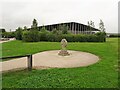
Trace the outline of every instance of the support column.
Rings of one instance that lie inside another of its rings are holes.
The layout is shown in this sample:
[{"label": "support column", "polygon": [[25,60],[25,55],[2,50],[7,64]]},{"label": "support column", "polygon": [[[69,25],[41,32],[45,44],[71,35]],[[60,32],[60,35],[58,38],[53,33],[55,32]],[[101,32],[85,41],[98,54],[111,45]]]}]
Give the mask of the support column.
[{"label": "support column", "polygon": [[72,25],[72,33],[74,33],[74,22]]},{"label": "support column", "polygon": [[59,25],[58,23],[56,28],[58,31],[58,25]]},{"label": "support column", "polygon": [[82,24],[82,30],[84,35],[84,26]]},{"label": "support column", "polygon": [[86,25],[86,30],[88,35],[87,27]]},{"label": "support column", "polygon": [[83,28],[83,32],[85,35],[84,28],[84,24],[82,28]]},{"label": "support column", "polygon": [[87,35],[87,27],[85,27],[86,33]]},{"label": "support column", "polygon": [[70,22],[70,32],[72,32],[72,24]]},{"label": "support column", "polygon": [[85,26],[82,26],[84,27],[84,32],[86,35]]},{"label": "support column", "polygon": [[75,35],[76,33],[76,22],[75,24]]},{"label": "support column", "polygon": [[78,35],[79,33],[79,25],[78,23],[77,29]]},{"label": "support column", "polygon": [[84,35],[84,29],[82,24],[82,31]]},{"label": "support column", "polygon": [[78,34],[80,34],[80,24],[78,24]]},{"label": "support column", "polygon": [[47,27],[49,27],[49,31],[51,31],[50,28],[50,26]]},{"label": "support column", "polygon": [[85,26],[84,27],[84,31],[86,35],[86,33]]},{"label": "support column", "polygon": [[70,32],[71,31],[70,28],[70,22],[68,25],[68,31]]},{"label": "support column", "polygon": [[85,27],[84,25],[84,31],[86,35]]},{"label": "support column", "polygon": [[51,30],[52,32],[51,28],[51,24],[49,27],[50,32]]},{"label": "support column", "polygon": [[79,33],[79,23],[77,27],[78,27],[77,31],[78,29],[78,35]]},{"label": "support column", "polygon": [[79,25],[79,30],[81,35],[81,25]]},{"label": "support column", "polygon": [[80,26],[80,34],[82,34],[81,27],[81,23]]},{"label": "support column", "polygon": [[78,34],[78,24],[76,24],[76,34]]},{"label": "support column", "polygon": [[82,24],[81,26],[81,32],[83,35]]},{"label": "support column", "polygon": [[51,26],[51,32],[53,29],[52,24]]},{"label": "support column", "polygon": [[85,29],[86,28],[87,33],[88,35],[87,27],[86,25]]}]

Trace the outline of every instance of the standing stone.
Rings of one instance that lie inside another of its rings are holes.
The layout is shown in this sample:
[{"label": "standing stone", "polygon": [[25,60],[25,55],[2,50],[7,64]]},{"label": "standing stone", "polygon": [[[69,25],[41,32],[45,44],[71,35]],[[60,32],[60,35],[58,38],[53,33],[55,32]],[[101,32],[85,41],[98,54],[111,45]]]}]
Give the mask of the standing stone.
[{"label": "standing stone", "polygon": [[61,51],[57,54],[62,56],[66,56],[70,55],[67,51],[66,46],[67,48],[67,40],[66,39],[62,39],[61,42],[61,47],[62,47]]}]

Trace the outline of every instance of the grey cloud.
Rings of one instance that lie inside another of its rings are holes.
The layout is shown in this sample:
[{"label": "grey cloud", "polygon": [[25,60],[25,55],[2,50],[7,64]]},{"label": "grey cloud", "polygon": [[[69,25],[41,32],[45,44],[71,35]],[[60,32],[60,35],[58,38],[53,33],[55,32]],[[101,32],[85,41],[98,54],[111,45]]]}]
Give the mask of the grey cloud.
[{"label": "grey cloud", "polygon": [[35,18],[38,20],[39,25],[45,24],[49,24],[63,22],[73,21],[85,24],[87,24],[88,19],[89,20],[93,20],[95,22],[96,26],[97,29],[98,27],[99,19],[102,19],[104,22],[106,27],[106,31],[109,32],[116,32],[118,31],[117,26],[118,28],[117,21],[118,20],[117,13],[117,8],[118,0],[40,0],[36,2],[34,1],[36,0],[30,1],[32,0],[24,0],[25,2],[17,0],[20,2],[15,1],[13,2],[6,2],[2,3],[2,27],[6,28],[7,30],[11,29],[13,30],[20,26],[22,27],[25,26],[30,27],[30,26],[34,17]]}]

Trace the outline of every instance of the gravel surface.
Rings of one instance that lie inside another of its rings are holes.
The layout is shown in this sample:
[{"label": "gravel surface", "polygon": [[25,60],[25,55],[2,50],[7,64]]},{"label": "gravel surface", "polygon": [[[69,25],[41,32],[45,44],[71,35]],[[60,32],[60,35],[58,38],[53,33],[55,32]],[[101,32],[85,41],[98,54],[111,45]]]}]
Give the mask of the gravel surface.
[{"label": "gravel surface", "polygon": [[[82,67],[91,65],[99,61],[99,57],[93,54],[85,52],[75,51],[69,50],[67,51],[71,54],[68,56],[62,56],[58,55],[59,50],[54,50],[50,51],[46,51],[38,53],[33,55],[33,68],[39,69],[54,68],[67,68]],[[2,63],[2,69],[0,71],[4,71],[16,69],[22,68],[26,68],[27,66],[27,59],[25,56],[24,58],[20,58],[14,59],[8,61],[0,62],[1,65]]]}]

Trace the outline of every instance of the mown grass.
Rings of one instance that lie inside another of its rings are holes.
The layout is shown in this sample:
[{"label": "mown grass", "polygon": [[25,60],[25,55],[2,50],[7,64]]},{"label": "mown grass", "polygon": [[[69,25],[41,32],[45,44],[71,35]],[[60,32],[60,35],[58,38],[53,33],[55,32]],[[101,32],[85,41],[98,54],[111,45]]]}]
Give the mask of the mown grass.
[{"label": "mown grass", "polygon": [[[68,48],[68,49],[73,50],[83,51],[90,52],[99,56],[101,60],[97,63],[93,65],[87,67],[73,68],[68,68],[56,69],[36,70],[29,72],[25,70],[20,71],[3,73],[3,79],[2,77],[3,83],[2,81],[3,88],[117,88],[118,86],[118,73],[116,69],[117,69],[118,61],[118,39],[116,38],[111,38],[106,40],[108,41],[105,43],[76,43],[69,43]],[[13,41],[11,42],[3,43],[3,56],[13,56],[18,55],[31,54],[39,52],[46,50],[49,50],[60,49],[60,43],[56,42],[43,42],[31,43],[27,43],[19,41]]]}]

